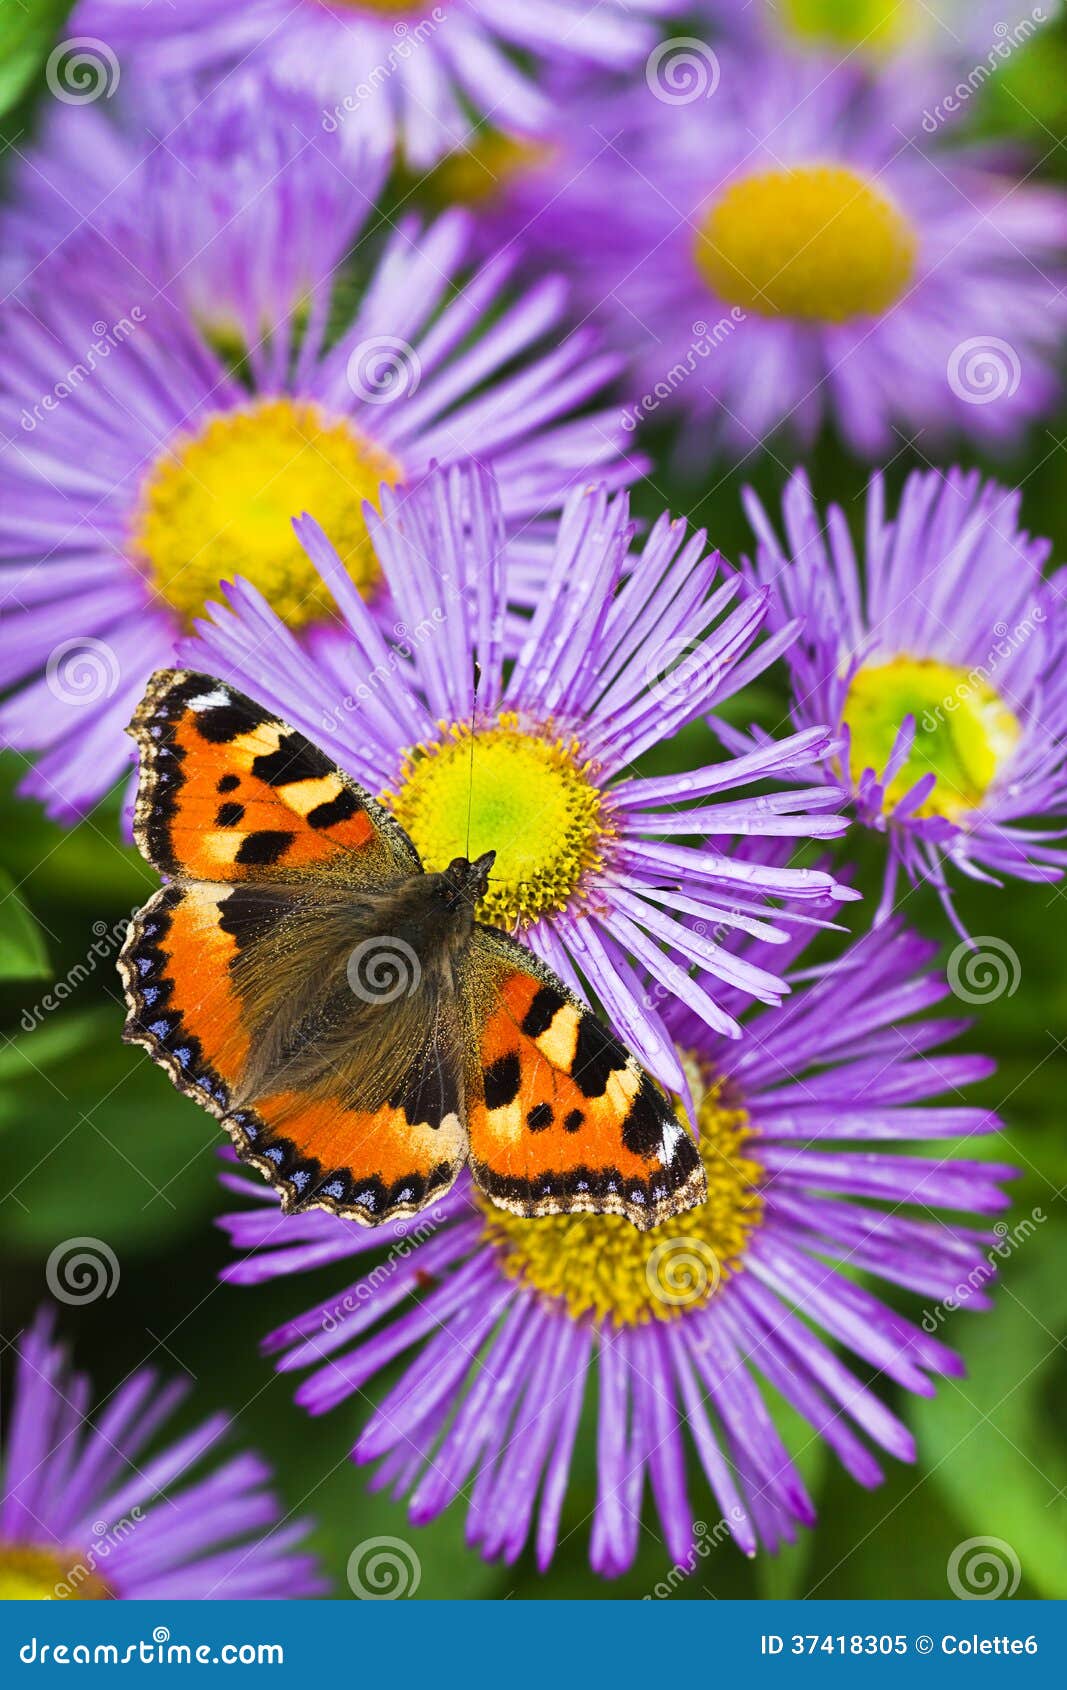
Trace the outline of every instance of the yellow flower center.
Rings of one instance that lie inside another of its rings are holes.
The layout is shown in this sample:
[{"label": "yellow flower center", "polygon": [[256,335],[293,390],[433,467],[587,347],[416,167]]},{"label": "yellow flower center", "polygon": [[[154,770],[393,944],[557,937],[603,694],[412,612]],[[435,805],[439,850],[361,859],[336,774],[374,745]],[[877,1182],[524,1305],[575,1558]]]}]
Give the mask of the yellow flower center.
[{"label": "yellow flower center", "polygon": [[527,925],[545,915],[563,910],[575,895],[582,896],[582,876],[603,866],[599,846],[611,832],[590,761],[582,759],[578,741],[554,735],[551,725],[528,732],[510,712],[501,716],[497,725],[470,730],[470,726],[441,724],[445,735],[440,741],[414,747],[404,755],[398,792],[386,796],[429,871],[441,871],[458,855],[473,859],[492,849],[497,855],[488,892],[478,909],[478,919],[506,929]]},{"label": "yellow flower center", "polygon": [[783,12],[786,25],[801,41],[844,47],[854,47],[873,52],[896,49],[921,30],[918,0],[784,0]]},{"label": "yellow flower center", "polygon": [[548,162],[555,149],[548,142],[508,134],[492,129],[483,129],[465,146],[447,155],[425,181],[425,187],[434,204],[443,205],[457,204],[476,205],[491,201],[508,184],[528,171]]},{"label": "yellow flower center", "polygon": [[695,261],[705,280],[722,299],[759,315],[835,323],[883,313],[901,297],[913,275],[918,245],[916,232],[906,218],[875,185],[847,167],[813,164],[756,173],[732,183],[707,211],[695,243]]},{"label": "yellow flower center", "polygon": [[486,1217],[486,1239],[498,1251],[504,1272],[563,1304],[572,1318],[610,1319],[617,1326],[640,1326],[652,1320],[668,1321],[708,1303],[731,1273],[738,1271],[750,1236],[762,1219],[763,1201],[758,1189],[763,1170],[745,1149],[751,1134],[745,1110],[726,1106],[723,1082],[704,1080],[698,1092],[699,1151],[707,1176],[707,1202],[643,1233],[621,1216],[580,1214],[527,1219],[510,1215],[479,1196],[478,1201]]},{"label": "yellow flower center", "polygon": [[70,1599],[91,1600],[110,1599],[113,1594],[105,1581],[87,1568],[85,1555],[79,1550],[65,1554],[35,1545],[0,1542],[0,1600],[37,1600]]},{"label": "yellow flower center", "polygon": [[297,629],[331,614],[331,602],[315,569],[292,530],[291,519],[307,510],[322,525],[360,591],[368,597],[380,574],[361,507],[364,499],[376,500],[381,483],[396,483],[401,468],[385,451],[346,422],[330,420],[309,403],[277,397],[212,417],[198,434],[175,441],[153,464],[142,486],[132,532],[133,553],[156,588],[187,623],[201,611],[206,600],[216,594],[219,582],[241,574],[259,588],[288,626]]},{"label": "yellow flower center", "polygon": [[315,0],[319,4],[325,4],[329,6],[347,8],[359,12],[397,16],[413,12],[416,7],[416,0]]},{"label": "yellow flower center", "polygon": [[914,744],[908,758],[885,792],[885,809],[891,809],[921,777],[933,772],[938,782],[916,814],[956,819],[979,806],[994,778],[1012,754],[1021,736],[1021,723],[979,674],[933,660],[897,656],[888,662],[860,667],[848,688],[843,714],[851,732],[850,777],[856,783],[867,768],[883,772],[904,716],[914,714],[916,727]]}]

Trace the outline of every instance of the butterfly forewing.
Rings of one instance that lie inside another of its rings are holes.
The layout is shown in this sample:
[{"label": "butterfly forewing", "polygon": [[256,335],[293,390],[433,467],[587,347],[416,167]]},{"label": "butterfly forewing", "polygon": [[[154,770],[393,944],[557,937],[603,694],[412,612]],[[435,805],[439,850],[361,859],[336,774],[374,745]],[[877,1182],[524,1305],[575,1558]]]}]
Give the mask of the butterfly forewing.
[{"label": "butterfly forewing", "polygon": [[165,670],[154,676],[130,727],[141,751],[141,778],[135,810],[135,838],[145,858],[166,876],[210,881],[291,880],[310,874],[339,874],[362,883],[421,870],[418,856],[401,828],[378,803],[307,738],[238,692],[205,675]]}]

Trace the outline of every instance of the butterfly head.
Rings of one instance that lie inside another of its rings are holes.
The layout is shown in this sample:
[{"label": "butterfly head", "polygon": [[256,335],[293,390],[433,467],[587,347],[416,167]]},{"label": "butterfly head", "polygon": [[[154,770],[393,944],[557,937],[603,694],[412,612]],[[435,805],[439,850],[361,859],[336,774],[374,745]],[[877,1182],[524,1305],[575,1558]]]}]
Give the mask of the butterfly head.
[{"label": "butterfly head", "polygon": [[457,912],[465,908],[472,911],[487,891],[489,875],[495,861],[496,851],[489,851],[473,861],[461,856],[453,859],[441,876],[442,892],[446,908]]}]

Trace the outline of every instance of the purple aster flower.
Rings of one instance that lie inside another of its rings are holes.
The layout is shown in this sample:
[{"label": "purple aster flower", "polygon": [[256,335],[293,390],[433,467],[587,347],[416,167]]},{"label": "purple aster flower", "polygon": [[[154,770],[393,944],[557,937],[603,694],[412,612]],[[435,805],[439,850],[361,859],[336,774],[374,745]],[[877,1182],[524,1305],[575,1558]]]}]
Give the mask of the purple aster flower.
[{"label": "purple aster flower", "polygon": [[360,506],[382,485],[415,482],[430,465],[473,454],[499,471],[506,519],[516,539],[516,593],[533,594],[547,554],[540,519],[593,472],[622,484],[641,468],[620,458],[619,418],[589,408],[618,366],[589,327],[565,332],[566,286],[555,276],[516,292],[507,256],[472,266],[468,217],[455,211],[424,227],[413,217],[368,230],[381,165],[339,160],[332,142],[308,144],[292,102],[281,101],[272,117],[227,93],[136,169],[132,203],[126,189],[109,197],[105,222],[64,241],[0,318],[3,393],[10,437],[0,484],[5,516],[0,553],[0,594],[10,634],[0,665],[0,685],[13,690],[0,712],[0,737],[21,752],[40,754],[23,787],[64,820],[84,812],[124,773],[134,753],[123,731],[151,670],[170,661],[176,632],[188,626],[220,579],[240,571],[264,589],[289,625],[301,630],[329,614],[314,570],[290,531],[291,515],[310,509],[328,528],[353,581],[389,620]]},{"label": "purple aster flower", "polygon": [[619,1032],[666,1086],[684,1092],[686,1080],[658,1010],[636,975],[645,968],[718,1032],[737,1033],[736,1021],[692,968],[768,1002],[777,1001],[783,983],[767,969],[737,960],[719,940],[736,929],[784,942],[767,900],[850,898],[825,872],[738,859],[723,844],[694,845],[699,836],[831,838],[842,833],[841,798],[824,779],[804,791],[779,788],[780,772],[829,753],[832,739],[817,728],[761,748],[751,756],[644,778],[633,765],[648,751],[758,675],[794,638],[789,627],[756,644],[769,605],[705,550],[705,537],[662,515],[633,559],[627,499],[598,486],[572,493],[562,516],[551,563],[516,661],[504,677],[505,578],[512,575],[498,493],[490,477],[470,464],[435,473],[403,500],[384,489],[381,518],[367,510],[375,553],[407,632],[403,646],[387,643],[319,526],[306,517],[294,525],[347,624],[347,639],[301,646],[253,586],[240,578],[179,650],[182,663],[225,679],[303,731],[367,788],[380,793],[411,837],[427,870],[441,869],[458,855],[497,854],[480,918],[521,936],[580,995],[583,975]]},{"label": "purple aster flower", "polygon": [[146,77],[237,64],[266,68],[311,93],[322,109],[322,122],[355,139],[383,137],[400,145],[413,165],[426,165],[461,143],[478,117],[498,115],[508,128],[537,131],[545,125],[550,110],[538,84],[548,68],[564,64],[578,72],[619,70],[640,60],[656,38],[653,18],[674,9],[674,0],[545,0],[442,0],[430,7],[407,0],[235,0],[221,8],[215,0],[81,0],[70,21],[70,33],[99,38],[114,55]]},{"label": "purple aster flower", "polygon": [[628,380],[627,427],[677,414],[685,417],[684,454],[697,465],[716,446],[741,455],[782,427],[803,444],[831,421],[855,451],[874,456],[897,444],[898,431],[921,431],[926,443],[966,434],[997,443],[1012,439],[1057,398],[1056,352],[1066,313],[1060,249],[1067,226],[1067,198],[1059,188],[1021,185],[993,174],[978,154],[945,145],[932,157],[900,132],[888,98],[882,99],[851,66],[769,54],[702,56],[691,49],[693,67],[681,93],[667,57],[650,72],[648,89],[586,109],[561,156],[508,188],[515,202],[504,223],[544,256],[555,244],[570,247],[589,311],[600,310],[634,364]]},{"label": "purple aster flower", "polygon": [[[750,578],[776,592],[773,619],[801,618],[805,631],[785,656],[792,677],[794,724],[837,723],[843,739],[839,759],[822,765],[848,797],[860,823],[886,834],[889,847],[881,918],[892,905],[901,866],[912,884],[930,879],[958,927],[945,872],[951,865],[976,881],[1059,879],[1067,860],[1067,850],[1052,841],[1063,836],[1067,807],[1067,672],[1063,657],[1067,622],[1067,570],[1045,577],[1050,542],[1033,539],[1019,527],[1020,495],[959,469],[912,474],[906,482],[895,518],[887,517],[882,477],[871,480],[861,563],[839,507],[820,516],[803,472],[793,475],[782,502],[784,541],[751,491],[745,504],[759,543]],[[741,755],[761,740],[722,730],[729,746]],[[1053,832],[1033,827],[1034,820],[1059,824]]]},{"label": "purple aster flower", "polygon": [[[412,1521],[425,1524],[461,1494],[467,1502],[467,1540],[487,1557],[513,1560],[531,1539],[543,1570],[560,1536],[584,1524],[566,1493],[583,1404],[595,1380],[597,1489],[589,1548],[594,1569],[609,1577],[626,1571],[636,1554],[646,1484],[651,1491],[667,1556],[682,1568],[696,1565],[700,1530],[718,1514],[744,1553],[788,1543],[815,1512],[763,1393],[776,1391],[865,1487],[881,1481],[878,1453],[914,1460],[913,1438],[876,1391],[878,1380],[931,1396],[935,1377],[962,1373],[960,1359],[936,1337],[946,1298],[984,1308],[998,1239],[966,1218],[995,1214],[1006,1202],[997,1186],[1013,1169],[956,1155],[952,1142],[996,1131],[997,1119],[979,1108],[930,1101],[989,1074],[989,1062],[939,1048],[966,1025],[930,1016],[949,988],[930,968],[934,947],[893,923],[859,940],[830,968],[812,971],[785,1008],[756,1011],[735,1043],[717,1036],[683,1004],[669,1006],[667,1024],[694,1085],[708,1202],[643,1235],[612,1217],[518,1221],[494,1211],[465,1183],[431,1211],[394,1229],[387,1257],[379,1258],[380,1239],[318,1213],[282,1225],[266,1194],[240,1176],[227,1182],[257,1204],[223,1222],[241,1256],[223,1275],[245,1285],[353,1259],[358,1277],[338,1295],[272,1333],[265,1344],[283,1370],[311,1369],[296,1396],[315,1415],[361,1393],[388,1366],[404,1363],[359,1437],[353,1459],[376,1464],[373,1484],[409,1498]],[[696,1452],[712,1497],[693,1510],[686,1478],[688,1443]],[[926,1308],[909,1317],[868,1287],[871,1278],[901,1289]],[[764,942],[751,939],[742,953],[751,961],[766,958]]]},{"label": "purple aster flower", "polygon": [[6,182],[6,203],[0,207],[0,286],[4,298],[25,282],[33,266],[70,235],[97,206],[127,177],[140,149],[98,106],[77,107],[54,101],[42,114],[37,137],[14,158]]},{"label": "purple aster flower", "polygon": [[389,160],[368,144],[346,158],[336,137],[322,134],[317,110],[308,97],[288,90],[266,76],[231,78],[203,98],[189,82],[168,86],[165,102],[155,90],[123,103],[115,121],[96,106],[55,104],[47,113],[40,137],[18,160],[0,233],[5,243],[5,275],[13,292],[29,280],[36,266],[71,240],[77,245],[86,226],[104,235],[129,261],[114,267],[116,283],[128,291],[130,264],[191,315],[215,344],[238,355],[308,308],[311,295],[328,290],[338,267],[359,239],[377,206]]},{"label": "purple aster flower", "polygon": [[156,1435],[186,1391],[183,1382],[161,1385],[150,1368],[131,1374],[92,1415],[90,1379],[71,1369],[65,1349],[53,1340],[53,1311],[45,1308],[20,1338],[4,1448],[0,1532],[0,1598],[145,1599],[297,1599],[327,1592],[314,1557],[301,1548],[309,1524],[282,1518],[282,1505],[270,1486],[271,1472],[257,1455],[242,1452],[206,1468],[230,1422],[217,1414],[153,1454]]}]

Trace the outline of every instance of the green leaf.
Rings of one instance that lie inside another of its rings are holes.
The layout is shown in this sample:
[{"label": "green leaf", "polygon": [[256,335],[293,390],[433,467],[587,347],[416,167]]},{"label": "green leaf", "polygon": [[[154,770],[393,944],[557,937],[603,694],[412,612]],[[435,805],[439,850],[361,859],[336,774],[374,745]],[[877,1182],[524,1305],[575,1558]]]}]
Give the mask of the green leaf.
[{"label": "green leaf", "polygon": [[12,878],[0,868],[0,980],[47,979],[51,974],[47,948],[41,931],[16,890]]},{"label": "green leaf", "polygon": [[[1016,1244],[1016,1255],[1005,1265],[993,1312],[953,1316],[946,1339],[964,1355],[968,1377],[942,1386],[936,1398],[916,1401],[911,1415],[924,1465],[969,1534],[1005,1540],[1018,1556],[1025,1579],[1041,1597],[1067,1598],[1067,1561],[1062,1552],[1067,1533],[1067,1456],[1049,1410],[1062,1398],[1064,1350],[1067,1323],[1067,1232],[1050,1221],[1033,1219],[1044,1214],[1039,1208],[1030,1219],[1032,1231]],[[1004,1244],[1020,1225],[1013,1222]]]},{"label": "green leaf", "polygon": [[116,1249],[158,1250],[196,1226],[205,1226],[222,1205],[218,1187],[220,1133],[216,1123],[193,1102],[175,1091],[144,1052],[121,1042],[122,1014],[118,1005],[77,1018],[74,1026],[59,1020],[13,1042],[3,1054],[10,1070],[4,1089],[5,1173],[11,1200],[5,1207],[5,1244],[13,1250],[46,1253],[61,1239],[91,1231]]},{"label": "green leaf", "polygon": [[4,43],[4,52],[0,64],[0,117],[5,116],[27,91],[36,75],[45,62],[61,25],[71,10],[72,0],[0,0],[0,38]]},{"label": "green leaf", "polygon": [[[765,1383],[762,1388],[772,1406],[775,1423],[813,1502],[821,1512],[820,1499],[829,1471],[829,1452],[825,1440]],[[806,1596],[815,1542],[813,1531],[799,1527],[796,1542],[783,1548],[775,1556],[760,1552],[755,1562],[756,1578],[760,1596],[765,1599],[795,1599]]]},{"label": "green leaf", "polygon": [[71,827],[49,820],[38,803],[18,797],[13,789],[26,772],[25,762],[6,752],[0,755],[0,831],[4,840],[4,863],[17,879],[26,882],[34,906],[52,915],[61,908],[76,908],[81,919],[88,910],[94,918],[129,910],[147,899],[158,886],[158,876],[121,837],[117,792],[95,808],[91,817]]},{"label": "green leaf", "polygon": [[102,1038],[113,1036],[115,1028],[114,1016],[108,1010],[94,1010],[78,1014],[56,1015],[50,1020],[40,1020],[34,1027],[11,1039],[0,1048],[0,1082],[7,1084],[45,1074],[51,1068],[89,1049]]}]

